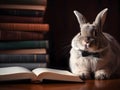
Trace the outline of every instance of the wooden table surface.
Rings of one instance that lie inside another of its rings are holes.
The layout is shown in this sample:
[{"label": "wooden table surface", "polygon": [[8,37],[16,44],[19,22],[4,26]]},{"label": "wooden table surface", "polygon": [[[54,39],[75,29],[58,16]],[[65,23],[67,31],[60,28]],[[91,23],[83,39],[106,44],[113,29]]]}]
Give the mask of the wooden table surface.
[{"label": "wooden table surface", "polygon": [[14,83],[8,84],[0,84],[0,90],[120,90],[120,79],[113,79],[111,80],[88,80],[84,82],[86,83],[42,83],[38,84],[24,83],[18,83],[16,84],[17,83],[12,84]]}]

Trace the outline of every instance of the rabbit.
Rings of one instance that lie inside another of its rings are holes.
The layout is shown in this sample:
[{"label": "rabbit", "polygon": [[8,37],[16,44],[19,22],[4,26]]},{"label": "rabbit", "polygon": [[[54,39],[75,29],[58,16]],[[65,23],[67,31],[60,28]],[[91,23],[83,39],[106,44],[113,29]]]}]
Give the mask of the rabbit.
[{"label": "rabbit", "polygon": [[69,61],[69,66],[72,73],[76,75],[79,75],[81,79],[95,79],[100,80],[109,79],[113,76],[116,75],[120,75],[120,46],[116,39],[114,37],[107,33],[102,32],[103,27],[106,17],[108,10],[108,8],[105,8],[97,15],[95,20],[92,24],[88,22],[87,21],[85,17],[82,14],[75,10],[74,13],[78,21],[80,28],[80,32],[74,37],[73,38],[71,42],[70,56]]}]

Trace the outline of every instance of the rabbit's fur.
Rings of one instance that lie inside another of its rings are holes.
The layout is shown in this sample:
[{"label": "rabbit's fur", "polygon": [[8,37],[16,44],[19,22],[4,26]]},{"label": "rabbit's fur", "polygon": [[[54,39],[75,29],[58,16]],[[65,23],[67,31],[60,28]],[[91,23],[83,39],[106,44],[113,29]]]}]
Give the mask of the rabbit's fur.
[{"label": "rabbit's fur", "polygon": [[104,33],[102,32],[102,28],[105,21],[108,9],[107,8],[103,10],[97,15],[97,16],[95,20],[92,24],[88,23],[83,15],[77,11],[74,11],[75,14],[79,23],[80,27],[80,33],[79,33],[73,38],[72,43],[71,42],[72,47],[70,51],[70,58],[69,63],[72,74],[73,73],[80,76],[83,79],[91,79],[91,74],[93,75],[95,79],[108,79],[112,76],[120,73],[119,71],[120,67],[120,47],[118,43],[110,34]]}]

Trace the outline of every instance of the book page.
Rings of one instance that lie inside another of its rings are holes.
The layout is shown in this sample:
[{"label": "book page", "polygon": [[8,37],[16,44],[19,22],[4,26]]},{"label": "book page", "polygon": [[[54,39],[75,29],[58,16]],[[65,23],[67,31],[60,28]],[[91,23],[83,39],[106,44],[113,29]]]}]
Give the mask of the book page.
[{"label": "book page", "polygon": [[5,68],[0,68],[0,81],[11,80],[15,80],[24,79],[28,79],[35,78],[35,75],[29,70],[23,67],[3,67]]},{"label": "book page", "polygon": [[38,68],[36,69],[35,69],[31,72],[33,72],[37,75],[39,80],[41,81],[45,79],[52,80],[66,81],[80,82],[84,82],[78,77],[80,76],[75,75],[68,71],[64,70],[59,70],[47,68]]}]

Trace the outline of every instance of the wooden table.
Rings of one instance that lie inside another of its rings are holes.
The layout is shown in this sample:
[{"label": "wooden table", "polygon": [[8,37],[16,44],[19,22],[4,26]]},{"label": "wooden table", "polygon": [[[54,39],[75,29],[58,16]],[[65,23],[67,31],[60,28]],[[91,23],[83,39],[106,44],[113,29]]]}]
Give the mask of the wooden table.
[{"label": "wooden table", "polygon": [[20,83],[14,84],[16,83],[12,84],[14,83],[10,84],[0,84],[0,90],[120,90],[120,79],[113,79],[111,80],[88,80],[84,82],[86,83],[42,83],[38,84],[24,83]]}]

